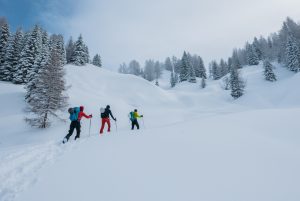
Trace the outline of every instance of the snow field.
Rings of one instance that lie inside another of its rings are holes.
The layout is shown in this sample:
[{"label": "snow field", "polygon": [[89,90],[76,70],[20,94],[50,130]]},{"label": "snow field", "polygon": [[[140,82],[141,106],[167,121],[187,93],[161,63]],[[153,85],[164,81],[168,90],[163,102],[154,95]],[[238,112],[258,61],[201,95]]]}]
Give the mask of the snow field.
[{"label": "snow field", "polygon": [[[63,155],[58,162],[42,170],[40,181],[32,188],[25,192],[19,200],[39,200],[41,195],[47,195],[44,200],[140,200],[240,200],[295,200],[299,198],[300,175],[297,170],[300,166],[299,156],[300,150],[298,145],[299,139],[296,125],[300,110],[283,111],[278,109],[268,111],[255,111],[196,119],[186,123],[137,131],[122,131],[101,136],[93,136],[80,142],[75,149]],[[279,124],[280,118],[272,119],[272,117],[280,115],[284,118],[291,116],[297,117],[289,123]],[[282,128],[290,128],[288,135],[282,136]],[[233,121],[239,123],[232,132]],[[213,122],[219,121],[217,128]],[[263,119],[271,119],[266,121],[263,125]]]},{"label": "snow field", "polygon": [[[217,201],[246,200],[266,201],[299,200],[300,178],[300,152],[299,145],[300,93],[292,88],[300,84],[300,74],[294,74],[277,65],[275,72],[278,76],[278,82],[270,83],[263,81],[262,66],[247,67],[242,70],[243,77],[247,80],[246,94],[236,101],[230,97],[230,91],[225,91],[220,87],[221,81],[208,81],[206,89],[200,89],[200,81],[196,84],[182,83],[171,89],[167,89],[166,75],[160,83],[164,89],[135,76],[118,74],[92,66],[78,67],[68,65],[66,78],[69,86],[70,107],[84,105],[86,114],[93,114],[91,134],[88,138],[89,120],[82,119],[82,132],[80,141],[71,141],[63,147],[58,142],[67,134],[69,123],[55,122],[51,128],[45,131],[28,127],[24,122],[24,105],[22,98],[24,91],[22,87],[1,83],[0,97],[11,97],[0,99],[0,104],[14,109],[4,109],[0,124],[0,147],[0,201],[18,200],[23,201],[46,200],[81,200],[126,200],[130,201],[139,200],[198,200]],[[111,105],[112,112],[117,119],[118,131],[112,121],[112,133],[98,136],[100,125],[99,108]],[[129,131],[130,123],[127,117],[128,112],[136,108],[144,115],[145,127],[140,119],[141,130]],[[68,119],[67,113],[62,113],[63,118]]]}]

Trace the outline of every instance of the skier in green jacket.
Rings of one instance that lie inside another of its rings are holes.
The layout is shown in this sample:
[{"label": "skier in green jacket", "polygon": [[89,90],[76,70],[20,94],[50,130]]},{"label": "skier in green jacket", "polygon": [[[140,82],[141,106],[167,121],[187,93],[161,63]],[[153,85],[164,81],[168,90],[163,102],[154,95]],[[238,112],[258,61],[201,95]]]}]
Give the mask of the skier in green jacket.
[{"label": "skier in green jacket", "polygon": [[137,111],[137,109],[135,109],[132,113],[131,111],[129,115],[132,125],[131,129],[134,130],[134,126],[138,127],[136,128],[139,129],[139,124],[137,120],[137,118],[142,118],[143,116],[144,115],[139,115]]}]

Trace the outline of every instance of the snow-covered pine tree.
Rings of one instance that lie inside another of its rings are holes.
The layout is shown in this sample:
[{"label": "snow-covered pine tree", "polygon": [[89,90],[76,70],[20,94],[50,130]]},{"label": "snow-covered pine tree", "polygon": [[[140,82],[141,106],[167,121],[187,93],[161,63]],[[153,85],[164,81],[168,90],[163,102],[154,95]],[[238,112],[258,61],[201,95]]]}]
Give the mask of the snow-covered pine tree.
[{"label": "snow-covered pine tree", "polygon": [[286,22],[287,25],[289,29],[290,33],[292,33],[297,40],[300,40],[300,24],[298,23],[297,23],[289,17],[287,17]]},{"label": "snow-covered pine tree", "polygon": [[34,63],[41,50],[42,45],[42,41],[41,32],[40,28],[36,25],[33,30],[33,31],[27,34],[26,35],[26,41],[25,46],[22,50],[21,54],[20,55],[20,59],[18,63],[16,75],[14,77],[14,83],[19,84],[26,83],[34,77],[35,77],[36,73],[38,69],[35,68]]},{"label": "snow-covered pine tree", "polygon": [[228,67],[226,63],[222,58],[220,61],[219,67],[220,69],[220,75],[221,77],[225,76],[228,72],[227,73]]},{"label": "snow-covered pine tree", "polygon": [[189,73],[189,80],[187,80],[191,83],[196,83],[197,82],[196,79],[195,71],[193,67],[194,66],[190,66]]},{"label": "snow-covered pine tree", "polygon": [[[260,60],[267,59],[271,60],[272,58],[270,52],[271,54],[271,48],[269,47],[268,40],[261,36],[258,40],[259,46],[261,53],[261,55]],[[259,53],[256,54],[259,55]],[[271,45],[272,47],[272,44]]]},{"label": "snow-covered pine tree", "polygon": [[175,87],[176,83],[175,76],[173,71],[171,71],[170,82],[170,84],[172,88]]},{"label": "snow-covered pine tree", "polygon": [[178,75],[175,71],[175,67],[173,61],[172,63],[170,59],[171,70],[170,83],[170,84],[172,88],[176,86],[175,85],[178,83]]},{"label": "snow-covered pine tree", "polygon": [[300,70],[300,54],[299,47],[298,47],[296,39],[291,35],[289,35],[287,40],[286,47],[286,64],[288,69],[294,72],[299,72]]},{"label": "snow-covered pine tree", "polygon": [[33,58],[31,58],[33,63],[32,64],[27,66],[26,83],[31,81],[36,75],[38,71],[39,65],[34,65],[37,59],[38,61],[40,54],[40,53],[42,50],[42,28],[37,25],[35,25],[30,38],[27,42],[28,42],[27,44],[29,47],[30,51],[32,51],[32,54]]},{"label": "snow-covered pine tree", "polygon": [[144,70],[142,69],[141,68],[141,72],[140,76],[145,79],[146,79],[145,76]]},{"label": "snow-covered pine tree", "polygon": [[222,80],[222,88],[225,90],[229,90],[230,88],[230,77],[229,76],[225,76]]},{"label": "snow-covered pine tree", "polygon": [[160,63],[158,62],[160,61],[156,61],[154,66],[155,78],[157,81],[161,76],[162,72],[162,68]]},{"label": "snow-covered pine tree", "polygon": [[270,35],[267,39],[267,45],[269,50],[271,50],[273,47],[273,42],[271,37]]},{"label": "snow-covered pine tree", "polygon": [[73,65],[81,66],[85,65],[87,63],[86,46],[83,41],[82,35],[81,34],[76,42],[75,41],[74,51],[71,58],[71,63],[75,64]]},{"label": "snow-covered pine tree", "polygon": [[201,79],[201,87],[202,89],[206,87],[206,80],[203,76]]},{"label": "snow-covered pine tree", "polygon": [[195,67],[193,67],[197,65],[197,61],[194,61],[193,57],[188,53],[187,55],[188,57],[188,63],[189,67],[188,70],[188,81],[192,83],[196,83],[197,82],[196,79]]},{"label": "snow-covered pine tree", "polygon": [[22,47],[22,51],[21,52],[24,50],[26,45],[27,45],[27,41],[30,39],[32,31],[27,31],[23,33]]},{"label": "snow-covered pine tree", "polygon": [[[285,57],[285,56],[283,57],[281,52],[282,42],[278,34],[276,33],[275,33],[268,37],[268,47],[269,53],[268,57],[273,61],[279,61],[277,62],[282,63]],[[286,43],[287,42],[283,43],[286,44]]]},{"label": "snow-covered pine tree", "polygon": [[145,79],[149,81],[153,81],[155,79],[155,75],[154,68],[155,62],[152,60],[150,59],[145,61],[144,69],[144,73]]},{"label": "snow-covered pine tree", "polygon": [[22,43],[23,49],[26,45],[27,41],[30,37],[31,35],[31,31],[25,31],[23,34],[23,39]]},{"label": "snow-covered pine tree", "polygon": [[85,54],[84,58],[85,56],[85,61],[86,63],[90,63],[90,58],[89,53],[88,46],[84,45],[84,50]]},{"label": "snow-covered pine tree", "polygon": [[238,54],[238,50],[236,49],[234,49],[233,52],[231,59],[231,63],[238,69],[242,68],[242,67]]},{"label": "snow-covered pine tree", "polygon": [[45,128],[50,126],[50,116],[58,117],[57,116],[56,112],[65,108],[66,104],[67,98],[64,94],[65,88],[64,73],[63,66],[61,62],[61,54],[60,50],[57,50],[55,46],[51,46],[50,51],[49,59],[46,65],[39,69],[41,72],[37,76],[36,83],[36,87],[33,92],[35,92],[30,102],[28,102],[28,108],[31,113],[34,113],[31,117],[26,119],[30,124],[30,125],[41,128]]},{"label": "snow-covered pine tree", "polygon": [[262,45],[256,37],[255,36],[252,46],[254,51],[258,58],[258,60],[262,60],[263,58],[263,56]]},{"label": "snow-covered pine tree", "polygon": [[5,81],[12,81],[13,73],[13,68],[14,46],[14,35],[10,35],[7,45],[6,52],[4,60],[3,67],[1,70],[3,70],[3,75],[2,80]]},{"label": "snow-covered pine tree", "polygon": [[269,60],[264,60],[263,64],[264,70],[264,75],[266,80],[269,81],[273,82],[276,81],[276,77],[273,71],[273,67],[274,68],[272,64],[271,64]]},{"label": "snow-covered pine tree", "polygon": [[[37,55],[33,65],[33,68],[36,69],[35,75],[29,80],[28,81],[25,86],[26,90],[25,100],[29,103],[31,102],[34,96],[34,95],[38,80],[38,74],[42,73],[43,70],[45,66],[46,66],[49,59],[50,51],[50,45],[48,36],[47,32],[43,32],[42,39],[42,44],[41,51],[39,51],[38,55]],[[61,53],[59,47],[58,48],[57,44],[54,43],[51,45],[55,48],[56,48],[58,54],[60,55]],[[60,57],[60,61],[61,63],[61,59]]]},{"label": "snow-covered pine tree", "polygon": [[135,60],[132,60],[129,64],[128,68],[129,72],[129,74],[132,74],[137,76],[141,75],[141,68],[139,62]]},{"label": "snow-covered pine tree", "polygon": [[17,31],[16,31],[13,43],[14,49],[13,55],[12,72],[12,82],[16,84],[20,84],[16,81],[18,80],[17,78],[18,66],[23,46],[23,42],[24,38],[23,33],[21,29],[17,29]]},{"label": "snow-covered pine tree", "polygon": [[4,80],[4,72],[5,66],[4,66],[6,51],[8,44],[10,36],[9,26],[7,22],[6,23],[6,19],[4,22],[3,20],[3,25],[1,27],[0,44],[0,80]]},{"label": "snow-covered pine tree", "polygon": [[164,64],[166,70],[170,71],[171,73],[173,70],[173,65],[171,61],[170,57],[167,57]]},{"label": "snow-covered pine tree", "polygon": [[71,63],[71,58],[73,54],[75,45],[72,38],[71,36],[67,44],[65,50],[66,48],[66,61],[67,63]]},{"label": "snow-covered pine tree", "polygon": [[258,56],[257,56],[255,51],[252,45],[251,45],[247,43],[246,46],[246,52],[248,65],[257,65],[259,64],[259,60]]},{"label": "snow-covered pine tree", "polygon": [[237,52],[238,58],[240,62],[241,66],[249,65],[248,64],[247,53],[246,49],[238,49]]},{"label": "snow-covered pine tree", "polygon": [[244,93],[245,84],[243,80],[241,79],[236,65],[233,65],[230,70],[230,78],[231,96],[235,99],[236,99],[242,96]]},{"label": "snow-covered pine tree", "polygon": [[50,40],[51,46],[55,46],[56,50],[57,48],[58,53],[60,56],[60,63],[61,61],[62,65],[65,65],[67,63],[66,56],[66,51],[64,45],[64,40],[62,35],[60,33],[59,35],[53,34],[52,36],[51,34]]},{"label": "snow-covered pine tree", "polygon": [[188,54],[192,68],[193,66],[195,73],[196,78],[199,74],[199,60],[197,55],[190,56],[192,55]]},{"label": "snow-covered pine tree", "polygon": [[278,46],[277,49],[278,47],[276,58],[277,56],[278,63],[286,63],[286,56],[285,52],[286,44],[288,40],[288,36],[290,35],[290,31],[288,27],[286,22],[284,22],[282,27],[278,34],[278,37],[273,37],[274,41]]},{"label": "snow-covered pine tree", "polygon": [[150,60],[146,60],[145,63],[144,71],[145,79],[149,81],[153,81],[155,78],[155,62],[153,60],[149,59]]},{"label": "snow-covered pine tree", "polygon": [[220,68],[217,62],[216,61],[212,61],[210,64],[211,73],[211,77],[215,80],[217,80],[221,78],[220,72]]},{"label": "snow-covered pine tree", "polygon": [[99,54],[96,54],[93,58],[92,64],[99,67],[103,67],[102,66],[101,58]]},{"label": "snow-covered pine tree", "polygon": [[180,82],[187,81],[188,81],[189,77],[189,72],[190,66],[188,57],[186,52],[184,51],[181,61],[181,65],[179,77],[180,78]]},{"label": "snow-covered pine tree", "polygon": [[62,63],[62,65],[65,65],[67,63],[66,56],[66,51],[64,45],[64,40],[63,35],[59,34],[57,37],[57,49],[59,56],[60,54],[60,59]]},{"label": "snow-covered pine tree", "polygon": [[232,57],[229,57],[227,61],[227,68],[228,66],[227,72],[230,72],[230,70],[233,64],[233,60]]},{"label": "snow-covered pine tree", "polygon": [[118,72],[124,74],[128,74],[128,69],[126,63],[122,63],[121,65],[120,63],[120,66],[118,70]]},{"label": "snow-covered pine tree", "polygon": [[195,55],[193,55],[191,59],[193,60],[191,62],[195,72],[195,76],[198,77],[200,76],[200,71],[199,73],[200,69],[199,70],[200,66],[199,56]]},{"label": "snow-covered pine tree", "polygon": [[199,56],[198,57],[199,62],[198,65],[199,65],[197,69],[198,69],[198,77],[196,72],[196,75],[197,77],[207,79],[206,70],[205,66],[204,65],[203,59]]},{"label": "snow-covered pine tree", "polygon": [[177,59],[174,55],[172,58],[172,62],[174,69],[175,73],[180,74],[181,68],[181,59]]}]

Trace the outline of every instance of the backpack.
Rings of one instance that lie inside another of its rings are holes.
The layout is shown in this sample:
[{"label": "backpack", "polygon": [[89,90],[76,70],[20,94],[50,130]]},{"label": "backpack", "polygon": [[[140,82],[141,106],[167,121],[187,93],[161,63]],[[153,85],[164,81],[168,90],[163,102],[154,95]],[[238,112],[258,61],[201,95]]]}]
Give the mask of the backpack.
[{"label": "backpack", "polygon": [[132,121],[134,121],[135,117],[134,119],[134,112],[130,112],[128,115],[129,119]]},{"label": "backpack", "polygon": [[72,121],[74,121],[78,120],[78,115],[80,111],[80,108],[79,107],[75,107],[73,108],[69,108],[68,111],[70,113],[70,117],[68,118]]},{"label": "backpack", "polygon": [[104,108],[100,108],[100,114],[101,118],[104,118],[104,115],[103,117],[105,110]]},{"label": "backpack", "polygon": [[69,114],[73,114],[74,112],[74,108],[69,108],[68,111]]}]

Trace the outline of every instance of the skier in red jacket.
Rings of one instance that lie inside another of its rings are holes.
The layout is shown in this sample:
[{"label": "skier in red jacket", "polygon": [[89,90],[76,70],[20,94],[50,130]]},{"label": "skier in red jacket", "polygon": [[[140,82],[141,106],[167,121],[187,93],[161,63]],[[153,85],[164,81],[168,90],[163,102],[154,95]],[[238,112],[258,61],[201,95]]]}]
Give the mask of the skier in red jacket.
[{"label": "skier in red jacket", "polygon": [[[87,115],[82,111],[84,110],[84,106],[80,106],[80,111],[78,115],[78,120],[77,120],[79,123],[79,125],[82,118],[83,117],[88,118],[86,119],[92,118],[92,114],[88,115]],[[75,136],[75,140],[78,138],[80,138],[80,134],[78,134]]]},{"label": "skier in red jacket", "polygon": [[[69,139],[71,135],[72,135],[75,128],[76,128],[77,133],[75,137],[75,140],[79,138],[80,138],[80,133],[81,127],[80,122],[82,118],[82,117],[89,118],[87,119],[92,118],[92,114],[88,115],[87,115],[83,112],[84,108],[83,106],[80,106],[80,108],[76,107],[74,109],[72,108],[71,108],[68,110],[73,109],[72,111],[74,112],[70,113],[70,117],[71,123],[70,127],[69,132],[65,137],[63,140],[63,143],[66,143]],[[79,113],[78,111],[79,108]],[[74,111],[75,110],[75,113]]]},{"label": "skier in red jacket", "polygon": [[86,119],[92,118],[92,114],[88,115],[87,115],[83,112],[84,108],[84,106],[80,106],[80,111],[78,115],[78,121],[81,121],[82,117],[88,118]]}]

